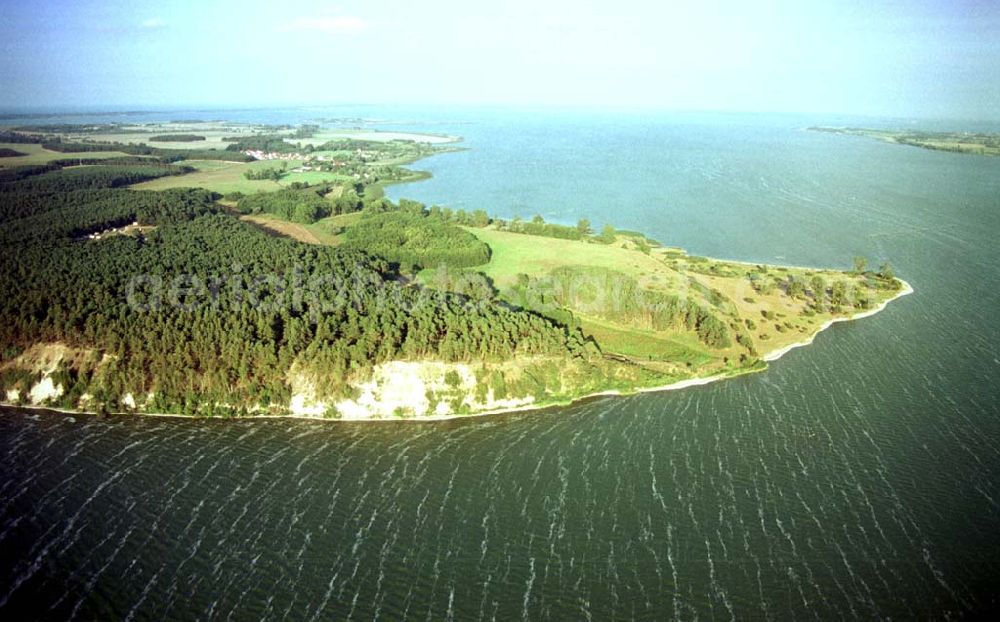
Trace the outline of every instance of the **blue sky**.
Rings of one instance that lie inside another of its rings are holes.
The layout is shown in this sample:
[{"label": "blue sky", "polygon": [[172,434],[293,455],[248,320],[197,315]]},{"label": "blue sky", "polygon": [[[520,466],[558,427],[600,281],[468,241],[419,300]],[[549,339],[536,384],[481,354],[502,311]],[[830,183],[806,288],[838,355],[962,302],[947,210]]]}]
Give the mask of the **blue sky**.
[{"label": "blue sky", "polygon": [[335,2],[299,1],[32,1],[0,0],[0,106],[246,106],[280,104],[387,103],[607,106],[633,108],[817,112],[992,119],[1000,118],[1000,0],[670,1],[507,0],[491,3],[457,0]]}]

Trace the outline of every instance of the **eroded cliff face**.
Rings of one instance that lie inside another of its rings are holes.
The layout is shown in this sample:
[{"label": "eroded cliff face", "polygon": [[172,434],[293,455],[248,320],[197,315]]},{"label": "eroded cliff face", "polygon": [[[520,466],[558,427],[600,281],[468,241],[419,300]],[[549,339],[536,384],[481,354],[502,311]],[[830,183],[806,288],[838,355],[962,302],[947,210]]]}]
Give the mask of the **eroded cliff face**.
[{"label": "eroded cliff face", "polygon": [[[350,383],[351,397],[333,398],[319,393],[315,377],[297,365],[287,375],[292,394],[287,410],[274,404],[266,408],[259,406],[249,409],[250,415],[287,415],[350,420],[441,417],[520,408],[533,404],[536,398],[522,389],[519,395],[514,388],[524,373],[526,365],[541,362],[533,360],[503,363],[490,366],[434,361],[392,361],[377,365],[365,375]],[[0,366],[6,373],[0,385],[0,397],[9,404],[59,407],[84,411],[97,407],[91,394],[86,392],[68,395],[64,371],[84,372],[98,383],[102,367],[111,359],[94,349],[73,348],[59,342],[34,345],[17,357]],[[154,393],[136,387],[115,400],[112,410],[145,412],[150,411]]]},{"label": "eroded cliff face", "polygon": [[40,405],[52,404],[61,398],[69,388],[52,376],[61,368],[93,368],[100,364],[100,360],[95,350],[69,347],[61,343],[45,343],[35,345],[2,366],[4,371],[16,371],[20,373],[15,376],[7,374],[6,386],[0,387],[7,402]]},{"label": "eroded cliff face", "polygon": [[449,363],[438,361],[390,361],[376,366],[368,377],[351,383],[355,396],[344,399],[323,398],[317,394],[316,385],[305,372],[294,373],[290,379],[293,393],[289,407],[290,413],[300,416],[323,416],[351,420],[380,419],[397,417],[418,418],[438,417],[521,408],[535,403],[534,395],[518,394],[507,387],[509,383],[517,383],[522,364],[508,363],[486,367],[461,363]]}]

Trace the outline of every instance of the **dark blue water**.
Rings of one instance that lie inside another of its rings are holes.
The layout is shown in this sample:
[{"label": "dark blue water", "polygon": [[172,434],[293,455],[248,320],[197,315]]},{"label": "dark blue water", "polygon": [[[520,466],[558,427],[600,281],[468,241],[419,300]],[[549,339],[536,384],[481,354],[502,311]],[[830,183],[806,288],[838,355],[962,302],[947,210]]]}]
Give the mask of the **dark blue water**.
[{"label": "dark blue water", "polygon": [[[865,618],[966,616],[994,609],[1000,577],[1000,330],[999,307],[1000,161],[803,131],[810,124],[892,125],[903,121],[720,115],[675,115],[367,109],[340,114],[406,122],[392,127],[463,134],[470,150],[422,161],[434,179],[392,189],[390,194],[499,214],[632,227],[696,253],[746,260],[847,267],[852,254],[890,261],[916,291],[872,319],[832,327],[811,346],[791,352],[762,374],[671,393],[594,400],[569,408],[439,423],[331,424],[282,421],[102,420],[6,410],[0,420],[0,610],[56,618],[554,618]],[[240,119],[272,122],[335,116],[328,111],[244,112]]]}]

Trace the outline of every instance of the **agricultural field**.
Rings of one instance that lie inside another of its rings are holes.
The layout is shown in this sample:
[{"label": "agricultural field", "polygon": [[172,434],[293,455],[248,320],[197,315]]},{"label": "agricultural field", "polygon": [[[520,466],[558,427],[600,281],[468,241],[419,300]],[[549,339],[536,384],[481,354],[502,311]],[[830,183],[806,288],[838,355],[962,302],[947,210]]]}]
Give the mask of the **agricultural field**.
[{"label": "agricultural field", "polygon": [[249,180],[244,177],[245,172],[254,168],[263,168],[274,164],[266,162],[245,163],[207,160],[185,160],[178,164],[195,167],[196,171],[185,175],[153,180],[135,185],[133,189],[144,190],[165,190],[170,188],[191,187],[201,188],[222,194],[237,192],[248,194],[279,189],[281,184],[270,180]]},{"label": "agricultural field", "polygon": [[[65,142],[89,142],[96,141],[135,144],[145,143],[150,146],[164,149],[225,150],[230,143],[222,139],[228,137],[250,135],[256,132],[265,131],[266,126],[259,126],[230,123],[204,122],[182,122],[180,123],[164,123],[110,126],[101,131],[87,132],[68,132],[60,134]],[[190,134],[204,137],[206,139],[185,142],[165,141],[156,141],[150,140],[156,136]]]}]

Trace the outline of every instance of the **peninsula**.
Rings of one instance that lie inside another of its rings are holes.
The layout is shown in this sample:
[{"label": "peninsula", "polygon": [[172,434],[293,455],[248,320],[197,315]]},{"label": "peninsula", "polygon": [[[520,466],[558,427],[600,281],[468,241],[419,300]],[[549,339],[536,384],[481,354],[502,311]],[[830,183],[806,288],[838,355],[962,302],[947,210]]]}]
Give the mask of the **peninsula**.
[{"label": "peninsula", "polygon": [[940,132],[909,130],[890,130],[848,127],[844,128],[818,126],[807,128],[812,131],[865,137],[891,143],[918,147],[933,150],[980,155],[996,156],[1000,154],[1000,135],[996,134],[971,132]]},{"label": "peninsula", "polygon": [[811,339],[833,322],[868,316],[910,290],[886,263],[872,269],[859,257],[848,270],[749,264],[694,256],[631,231],[547,222],[542,218],[504,220],[487,214],[385,199],[383,186],[424,176],[404,165],[454,147],[455,137],[299,127],[180,122],[142,126],[41,126],[16,128],[0,133],[0,147],[21,154],[0,160],[4,256],[0,263],[0,393],[6,403],[77,411],[212,416],[289,416],[353,420],[433,419],[567,404],[584,396],[677,388],[764,370],[768,361]]}]

